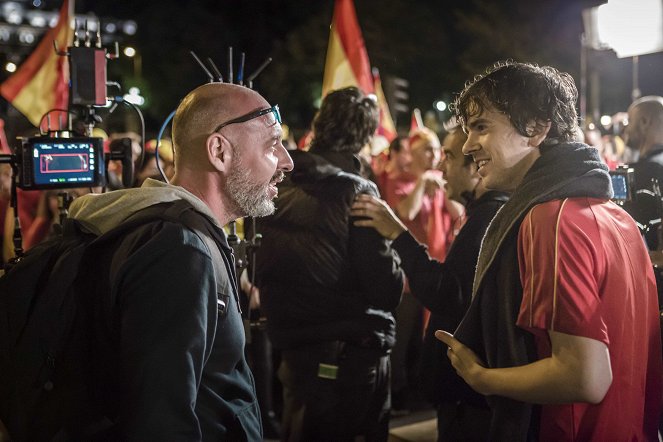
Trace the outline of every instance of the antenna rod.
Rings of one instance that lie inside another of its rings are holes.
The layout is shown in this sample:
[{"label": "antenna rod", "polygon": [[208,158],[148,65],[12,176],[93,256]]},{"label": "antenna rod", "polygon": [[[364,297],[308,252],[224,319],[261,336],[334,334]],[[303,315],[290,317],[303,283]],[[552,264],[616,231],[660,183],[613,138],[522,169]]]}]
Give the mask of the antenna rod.
[{"label": "antenna rod", "polygon": [[207,59],[208,64],[216,76],[218,82],[223,82],[223,77],[220,71],[214,62],[209,56]]},{"label": "antenna rod", "polygon": [[210,82],[214,82],[214,77],[195,53],[195,52],[191,50],[190,53],[196,61],[201,67],[204,71],[208,77]]},{"label": "antenna rod", "polygon": [[233,49],[231,45],[228,49],[228,82],[232,84],[233,82]]},{"label": "antenna rod", "polygon": [[243,51],[241,54],[240,60],[240,64],[237,77],[238,83],[239,85],[243,85],[244,68],[245,64],[245,54]]},{"label": "antenna rod", "polygon": [[272,59],[273,58],[269,57],[247,78],[247,83],[251,83],[267,66],[272,60]]}]

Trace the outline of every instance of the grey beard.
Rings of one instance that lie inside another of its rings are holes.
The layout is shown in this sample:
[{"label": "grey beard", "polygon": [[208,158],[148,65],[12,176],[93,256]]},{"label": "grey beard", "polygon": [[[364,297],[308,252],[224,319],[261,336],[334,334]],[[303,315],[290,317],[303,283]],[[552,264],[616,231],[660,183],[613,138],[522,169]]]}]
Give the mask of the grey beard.
[{"label": "grey beard", "polygon": [[252,184],[250,171],[243,168],[241,163],[237,161],[232,170],[227,181],[227,187],[228,195],[231,200],[236,206],[241,216],[260,217],[273,214],[275,210],[274,202],[270,199],[268,191],[268,185],[260,184]]}]

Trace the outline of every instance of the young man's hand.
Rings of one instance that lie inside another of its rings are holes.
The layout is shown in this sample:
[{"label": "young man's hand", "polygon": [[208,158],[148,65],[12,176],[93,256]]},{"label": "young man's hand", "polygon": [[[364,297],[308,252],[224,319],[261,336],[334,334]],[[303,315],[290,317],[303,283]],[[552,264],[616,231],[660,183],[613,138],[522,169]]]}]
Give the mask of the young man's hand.
[{"label": "young man's hand", "polygon": [[457,374],[463,378],[471,388],[481,394],[487,395],[492,393],[487,391],[487,387],[482,381],[482,376],[486,370],[484,364],[476,354],[470,349],[459,341],[451,334],[445,331],[437,330],[434,336],[448,346],[447,354]]},{"label": "young man's hand", "polygon": [[373,196],[361,194],[356,198],[351,210],[352,217],[361,217],[353,222],[355,226],[368,227],[372,227],[376,229],[380,235],[391,240],[395,239],[403,232],[407,230],[403,224],[388,205],[382,200]]}]

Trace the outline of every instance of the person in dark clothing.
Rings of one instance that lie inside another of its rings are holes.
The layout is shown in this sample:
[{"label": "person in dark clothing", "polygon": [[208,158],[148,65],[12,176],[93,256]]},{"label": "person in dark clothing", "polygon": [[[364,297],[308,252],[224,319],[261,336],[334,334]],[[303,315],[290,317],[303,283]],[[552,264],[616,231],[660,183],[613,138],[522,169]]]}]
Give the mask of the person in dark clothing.
[{"label": "person in dark clothing", "polygon": [[292,161],[281,142],[280,117],[277,106],[271,106],[256,92],[237,85],[213,83],[197,88],[185,97],[176,111],[173,126],[176,173],[171,184],[148,179],[141,188],[121,190],[77,198],[70,208],[70,215],[92,232],[102,235],[143,209],[162,204],[189,204],[195,217],[204,219],[214,237],[210,238],[175,221],[159,220],[142,225],[122,238],[112,255],[95,260],[95,272],[110,293],[100,305],[113,316],[101,315],[94,324],[105,324],[100,318],[112,317],[113,331],[107,337],[102,329],[97,338],[106,340],[110,355],[107,361],[92,361],[102,385],[114,385],[103,400],[114,404],[115,440],[140,441],[262,441],[262,431],[253,378],[244,356],[245,336],[239,309],[234,259],[223,229],[224,224],[241,216],[263,216],[273,212],[277,184],[292,167]]},{"label": "person in dark clothing", "polygon": [[454,335],[440,330],[435,335],[449,347],[448,356],[459,375],[476,391],[486,396],[492,412],[489,440],[656,440],[662,389],[661,344],[655,283],[646,248],[633,219],[610,199],[613,194],[608,170],[596,149],[573,141],[577,130],[577,90],[571,76],[551,67],[503,61],[467,85],[455,101],[454,110],[468,136],[462,152],[472,155],[487,189],[514,191],[488,227],[479,255],[470,307]]},{"label": "person in dark clothing", "polygon": [[663,97],[657,96],[645,96],[632,103],[628,110],[628,124],[625,129],[625,142],[634,150],[638,152],[638,161],[630,165],[634,171],[634,185],[633,200],[625,204],[626,209],[645,229],[644,235],[650,250],[655,251],[660,249],[660,225],[651,223],[655,220],[660,220],[663,215],[660,198],[656,196],[653,180],[657,180],[659,187],[663,187]]},{"label": "person in dark clothing", "polygon": [[368,441],[386,441],[388,436],[389,407],[389,352],[394,343],[395,323],[392,312],[399,304],[403,288],[403,275],[397,258],[384,239],[372,229],[353,226],[350,207],[357,194],[379,195],[375,184],[359,176],[360,164],[356,155],[375,133],[379,113],[376,101],[353,87],[333,91],[326,96],[313,124],[314,136],[309,152],[297,151],[291,152],[296,167],[280,186],[275,215],[258,220],[258,229],[264,237],[257,254],[257,280],[267,320],[267,329],[274,347],[281,350],[281,363],[278,373],[284,389],[282,441],[350,441],[362,434]]},{"label": "person in dark clothing", "polygon": [[499,209],[508,200],[508,194],[500,191],[488,191],[481,183],[481,179],[471,158],[463,155],[462,147],[467,137],[458,127],[447,135],[443,147],[445,155],[441,169],[446,180],[445,189],[449,197],[466,207],[465,222],[454,241],[443,263],[429,257],[426,246],[418,243],[385,202],[370,196],[360,195],[353,206],[353,215],[359,217],[355,225],[374,227],[380,234],[393,241],[391,247],[398,252],[413,295],[431,312],[430,322],[426,331],[422,353],[421,374],[421,388],[424,395],[438,408],[438,440],[484,440],[483,432],[489,423],[489,412],[484,398],[470,389],[461,378],[457,376],[446,355],[446,346],[433,337],[437,329],[453,330],[458,326],[471,301],[472,283],[482,238],[491,220]]}]

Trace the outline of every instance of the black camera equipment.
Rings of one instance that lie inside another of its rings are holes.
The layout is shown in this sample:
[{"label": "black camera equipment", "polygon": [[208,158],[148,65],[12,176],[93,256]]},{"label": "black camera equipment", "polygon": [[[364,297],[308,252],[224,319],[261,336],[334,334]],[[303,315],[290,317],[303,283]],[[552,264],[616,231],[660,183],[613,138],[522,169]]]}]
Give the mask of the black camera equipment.
[{"label": "black camera equipment", "polygon": [[609,172],[611,178],[614,194],[613,199],[617,204],[624,205],[624,203],[633,199],[634,169],[626,165],[620,165],[614,170]]},{"label": "black camera equipment", "polygon": [[[69,109],[52,109],[42,116],[38,136],[21,139],[21,146],[11,155],[0,155],[0,163],[10,163],[13,173],[10,205],[14,211],[14,234],[13,238],[15,253],[14,262],[20,260],[23,253],[20,226],[18,215],[17,187],[28,191],[107,186],[108,161],[119,160],[123,165],[122,183],[126,187],[132,187],[134,165],[130,139],[123,139],[111,144],[110,154],[104,154],[102,138],[92,137],[94,126],[102,121],[96,109],[107,106],[107,85],[119,86],[116,82],[107,83],[106,60],[118,58],[118,47],[116,42],[113,54],[101,46],[100,25],[95,34],[90,31],[87,20],[81,29],[76,22],[73,46],[61,52],[54,41],[55,53],[70,59]],[[50,114],[57,111],[68,114],[66,128],[62,128],[62,120],[58,118],[58,129],[52,129]],[[123,103],[133,108],[139,115],[142,126],[142,141],[145,137],[144,120],[139,108],[118,96],[110,99],[114,104]],[[59,199],[61,217],[66,215],[70,199],[64,190]],[[72,117],[83,124],[84,131],[75,132]],[[41,124],[45,118],[47,122],[46,132],[42,132]]]}]

